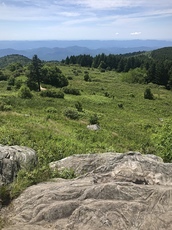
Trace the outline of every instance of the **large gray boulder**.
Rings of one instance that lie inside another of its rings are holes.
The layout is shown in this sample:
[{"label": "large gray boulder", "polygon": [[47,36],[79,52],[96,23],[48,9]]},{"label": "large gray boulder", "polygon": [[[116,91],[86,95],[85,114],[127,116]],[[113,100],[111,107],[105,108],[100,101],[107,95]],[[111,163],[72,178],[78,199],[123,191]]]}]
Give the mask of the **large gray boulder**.
[{"label": "large gray boulder", "polygon": [[18,171],[21,169],[27,169],[35,167],[37,163],[37,156],[35,151],[31,149],[26,147],[14,146],[6,146],[0,145],[0,186],[2,185],[11,183],[17,175]]},{"label": "large gray boulder", "polygon": [[161,158],[150,155],[142,155],[139,153],[130,152],[125,154],[110,153],[98,154],[76,155],[50,164],[50,167],[56,171],[57,166],[59,170],[66,168],[72,168],[79,175],[76,179],[68,180],[60,179],[32,186],[25,190],[17,199],[13,201],[11,208],[5,212],[5,216],[11,221],[11,225],[5,228],[7,230],[27,229],[40,230],[47,229],[70,230],[115,230],[172,230],[172,164],[166,164],[162,162]]}]

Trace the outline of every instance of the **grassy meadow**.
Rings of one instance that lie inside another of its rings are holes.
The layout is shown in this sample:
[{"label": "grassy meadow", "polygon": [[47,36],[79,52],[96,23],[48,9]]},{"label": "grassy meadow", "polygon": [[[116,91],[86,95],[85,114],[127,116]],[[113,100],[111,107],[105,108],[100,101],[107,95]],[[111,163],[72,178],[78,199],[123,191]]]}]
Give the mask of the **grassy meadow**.
[{"label": "grassy meadow", "polygon": [[[158,154],[158,149],[154,142],[157,132],[162,128],[164,124],[172,119],[172,91],[167,90],[160,86],[152,84],[147,85],[141,84],[130,84],[123,81],[123,77],[125,73],[118,73],[114,71],[110,71],[102,72],[98,69],[86,68],[78,66],[72,66],[58,65],[62,72],[69,80],[69,87],[79,89],[80,95],[65,94],[64,99],[56,98],[41,97],[39,92],[32,92],[34,96],[30,99],[23,99],[18,96],[18,90],[13,86],[11,90],[7,90],[7,81],[0,81],[0,108],[3,107],[0,112],[0,144],[5,145],[17,145],[26,146],[34,149],[38,153],[39,159],[38,170],[29,174],[25,172],[25,178],[32,180],[31,184],[35,183],[34,177],[39,177],[38,172],[41,172],[41,179],[43,179],[43,167],[47,167],[48,163],[58,160],[73,154],[94,153],[99,153],[111,151],[116,152],[139,151],[144,154]],[[87,127],[90,121],[90,117],[97,114],[101,130],[95,131],[88,130]],[[78,119],[70,119],[64,115],[67,110],[76,111],[79,115]],[[154,100],[150,100],[144,99],[144,91],[149,86],[154,96]],[[85,72],[89,74],[91,81],[89,82],[84,81],[84,76]],[[82,111],[78,112],[75,105],[78,101],[82,106]],[[43,85],[41,86],[48,89],[53,88],[49,85]],[[25,76],[19,76],[20,80],[25,80]],[[122,109],[117,105],[122,104]]]}]

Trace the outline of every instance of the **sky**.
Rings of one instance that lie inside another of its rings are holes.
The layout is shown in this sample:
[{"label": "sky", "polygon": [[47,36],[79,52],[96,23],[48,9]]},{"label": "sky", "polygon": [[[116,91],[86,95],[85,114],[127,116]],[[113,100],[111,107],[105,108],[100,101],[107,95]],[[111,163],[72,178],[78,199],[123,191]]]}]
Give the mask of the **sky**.
[{"label": "sky", "polygon": [[141,39],[172,40],[172,0],[29,0],[0,0],[0,40],[118,40]]}]

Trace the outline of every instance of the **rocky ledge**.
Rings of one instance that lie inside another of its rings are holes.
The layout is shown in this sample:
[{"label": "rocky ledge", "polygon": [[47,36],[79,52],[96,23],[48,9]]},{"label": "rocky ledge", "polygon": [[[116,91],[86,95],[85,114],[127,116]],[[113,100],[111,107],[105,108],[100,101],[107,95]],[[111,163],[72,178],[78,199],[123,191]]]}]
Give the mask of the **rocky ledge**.
[{"label": "rocky ledge", "polygon": [[10,220],[10,225],[4,229],[9,230],[16,230],[20,229],[25,230],[43,230],[47,229],[70,230],[128,230],[172,230],[172,164],[167,164],[163,163],[161,158],[151,155],[145,155],[135,152],[130,152],[125,154],[110,153],[81,155],[75,155],[64,159],[60,161],[51,163],[50,168],[55,169],[71,168],[77,173],[77,178],[71,180],[57,179],[45,183],[41,183],[30,187],[23,192],[12,204],[5,213],[6,217]]}]

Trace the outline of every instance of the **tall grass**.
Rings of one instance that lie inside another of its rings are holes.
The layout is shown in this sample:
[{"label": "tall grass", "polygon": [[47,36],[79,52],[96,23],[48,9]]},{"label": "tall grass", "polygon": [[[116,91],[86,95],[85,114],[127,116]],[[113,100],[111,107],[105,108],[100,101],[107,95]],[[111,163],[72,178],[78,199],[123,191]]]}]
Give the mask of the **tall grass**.
[{"label": "tall grass", "polygon": [[[60,68],[66,76],[71,76],[69,83],[69,87],[80,90],[80,95],[65,94],[64,99],[41,97],[39,92],[32,92],[33,96],[31,99],[25,99],[18,97],[18,92],[13,86],[11,91],[6,91],[7,82],[0,82],[0,103],[10,107],[10,111],[0,111],[0,144],[7,145],[19,145],[31,147],[37,151],[39,159],[39,172],[44,166],[47,171],[48,163],[74,154],[89,153],[98,153],[110,151],[119,152],[125,152],[130,150],[139,151],[144,154],[151,153],[155,154],[158,150],[152,141],[152,135],[168,120],[172,119],[172,92],[152,84],[149,87],[154,96],[155,100],[144,100],[144,91],[149,86],[138,84],[130,84],[123,81],[123,74],[112,71],[104,72],[94,69],[83,68],[76,66],[60,66]],[[78,101],[82,106],[82,111],[78,111],[78,119],[74,120],[65,116],[65,110],[76,110],[75,106]],[[96,113],[100,126],[100,130],[95,132],[87,129],[90,119]],[[84,71],[87,71],[92,80],[91,82],[85,82],[84,77]],[[122,109],[117,105],[122,104]]]}]

